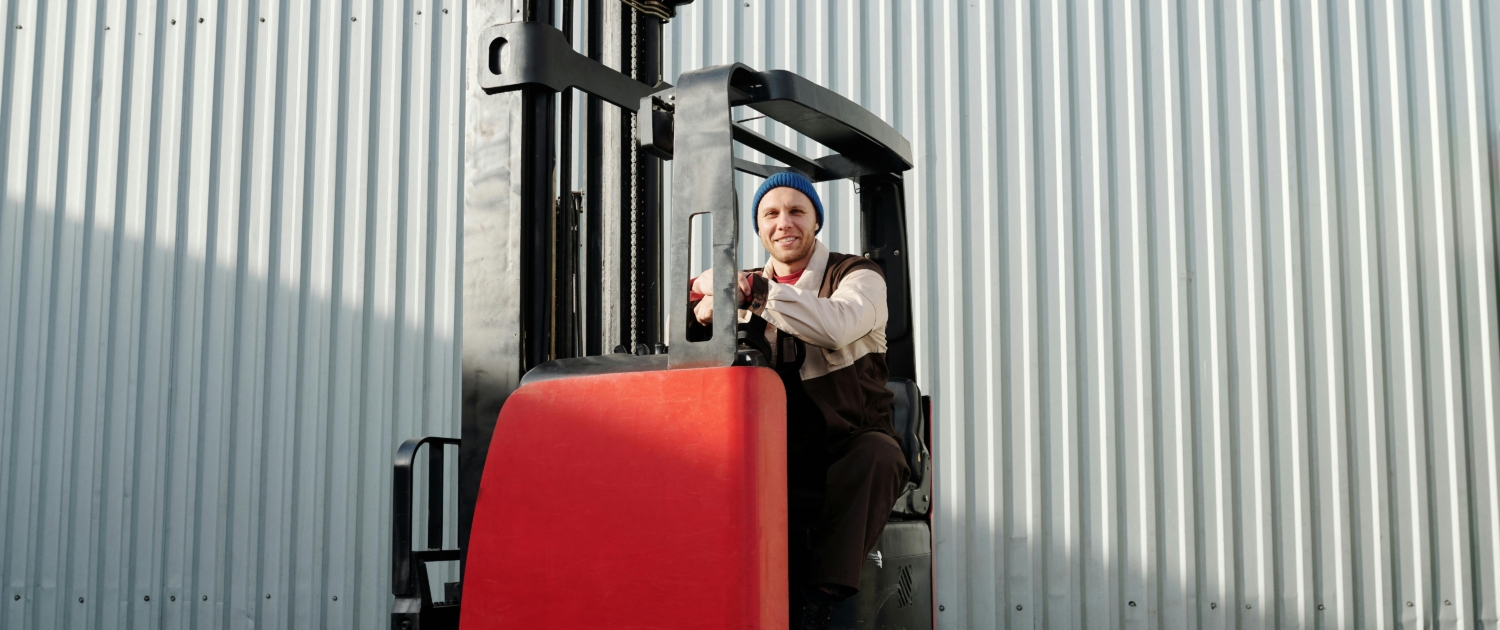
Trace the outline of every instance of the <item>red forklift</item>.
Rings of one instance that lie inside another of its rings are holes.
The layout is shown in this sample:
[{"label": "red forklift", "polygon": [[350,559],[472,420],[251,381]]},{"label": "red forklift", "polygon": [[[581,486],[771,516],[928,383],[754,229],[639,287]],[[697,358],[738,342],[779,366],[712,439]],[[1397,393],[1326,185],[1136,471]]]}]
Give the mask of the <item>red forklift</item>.
[{"label": "red forklift", "polygon": [[[882,267],[888,287],[888,386],[895,395],[892,420],[912,475],[874,551],[866,558],[858,594],[842,602],[831,628],[892,629],[934,628],[931,516],[930,401],[916,386],[902,173],[912,167],[910,144],[889,125],[844,97],[786,70],[760,72],[739,63],[682,73],[677,87],[606,77],[607,68],[574,52],[560,32],[541,22],[518,22],[486,29],[479,44],[486,50],[515,46],[510,62],[480,69],[487,90],[578,88],[634,112],[636,150],[674,163],[664,283],[667,300],[663,342],[596,355],[557,357],[531,366],[505,399],[493,424],[468,530],[457,548],[444,548],[444,446],[461,446],[458,439],[432,437],[407,440],[398,450],[395,467],[392,576],[392,628],[477,630],[591,628],[787,628],[795,597],[796,568],[808,552],[806,524],[788,522],[786,392],[760,346],[729,317],[715,319],[709,339],[689,342],[687,330],[692,217],[711,215],[710,260],[715,269],[744,268],[736,255],[743,212],[735,186],[735,171],[763,178],[791,168],[816,181],[853,180],[860,201],[862,254]],[[749,108],[830,150],[826,157],[810,158],[733,120],[736,107]],[[427,446],[427,548],[412,549],[417,453]],[[427,564],[461,559],[461,580],[434,591]],[[735,274],[716,274],[715,311],[735,313]],[[768,164],[735,157],[736,143],[780,163]]]}]

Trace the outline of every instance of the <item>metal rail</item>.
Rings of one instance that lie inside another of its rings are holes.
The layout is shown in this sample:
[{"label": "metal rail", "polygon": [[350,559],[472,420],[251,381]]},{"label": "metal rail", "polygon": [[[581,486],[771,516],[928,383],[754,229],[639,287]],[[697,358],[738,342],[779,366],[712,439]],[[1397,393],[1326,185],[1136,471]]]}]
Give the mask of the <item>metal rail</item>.
[{"label": "metal rail", "polygon": [[[429,436],[406,440],[398,449],[394,462],[392,552],[392,592],[396,598],[392,616],[392,629],[405,630],[423,627],[457,627],[458,593],[445,593],[443,602],[434,602],[427,576],[426,563],[459,560],[459,548],[443,549],[445,472],[445,446],[460,446],[460,439]],[[428,457],[427,550],[413,550],[413,508],[415,459],[421,447],[432,444]]]}]

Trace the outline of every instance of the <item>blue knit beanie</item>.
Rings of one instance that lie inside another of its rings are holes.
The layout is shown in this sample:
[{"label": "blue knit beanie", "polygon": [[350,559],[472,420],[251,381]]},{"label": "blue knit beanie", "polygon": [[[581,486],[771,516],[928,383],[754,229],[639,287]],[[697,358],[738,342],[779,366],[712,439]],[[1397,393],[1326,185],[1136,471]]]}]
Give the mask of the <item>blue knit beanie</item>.
[{"label": "blue knit beanie", "polygon": [[809,179],[802,175],[793,171],[783,171],[773,175],[765,180],[756,192],[751,205],[752,213],[752,230],[758,234],[758,207],[764,195],[774,188],[783,187],[789,187],[802,193],[810,199],[815,209],[818,228],[815,233],[820,232],[824,222],[824,211],[817,193]]}]

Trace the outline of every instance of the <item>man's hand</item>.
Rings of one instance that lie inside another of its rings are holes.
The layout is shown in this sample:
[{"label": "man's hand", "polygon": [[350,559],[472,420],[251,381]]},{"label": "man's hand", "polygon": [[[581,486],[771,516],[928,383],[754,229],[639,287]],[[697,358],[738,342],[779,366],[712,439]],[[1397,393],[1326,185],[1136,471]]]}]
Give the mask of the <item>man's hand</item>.
[{"label": "man's hand", "polygon": [[738,303],[742,305],[747,303],[753,288],[753,281],[750,275],[742,271],[738,275],[738,281],[739,295]]},{"label": "man's hand", "polygon": [[[713,321],[713,279],[711,268],[696,278],[692,284],[691,290],[705,296],[694,308],[694,315],[700,324],[707,325]],[[738,303],[742,304],[748,300],[752,287],[753,280],[749,274],[742,271],[737,274],[738,294]]]},{"label": "man's hand", "polygon": [[708,325],[712,323],[713,317],[713,300],[712,296],[707,296],[696,305],[694,309],[694,314],[698,322],[702,325]]},{"label": "man's hand", "polygon": [[690,291],[699,294],[706,296],[711,296],[714,294],[713,269],[709,268],[694,279],[691,284]]}]

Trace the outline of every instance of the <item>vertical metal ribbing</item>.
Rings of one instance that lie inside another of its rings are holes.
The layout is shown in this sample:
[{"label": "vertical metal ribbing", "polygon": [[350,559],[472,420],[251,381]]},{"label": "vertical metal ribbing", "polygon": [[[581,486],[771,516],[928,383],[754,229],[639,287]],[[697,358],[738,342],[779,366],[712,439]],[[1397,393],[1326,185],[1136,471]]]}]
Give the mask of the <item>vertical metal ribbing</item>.
[{"label": "vertical metal ribbing", "polygon": [[[1325,498],[1349,491],[1348,528],[1359,528],[1348,577],[1355,608],[1311,606],[1311,624],[1372,626],[1491,620],[1499,592],[1483,578],[1496,562],[1494,213],[1482,165],[1500,154],[1482,141],[1500,116],[1491,88],[1500,23],[1488,2],[1435,5],[1344,1],[1334,9],[1348,21],[1265,2],[1223,10],[1220,28],[1192,3],[1165,3],[1184,26],[1160,33],[1159,2],[1077,3],[1079,34],[1087,11],[1099,10],[1100,71],[1120,105],[1100,121],[1102,139],[1118,147],[1099,166],[1054,175],[1037,133],[1085,111],[1035,112],[1047,59],[1085,59],[1090,36],[1053,43],[1052,10],[1045,2],[1009,3],[992,19],[985,3],[859,3],[852,13],[876,20],[838,19],[851,6],[772,0],[726,11],[721,3],[686,4],[670,25],[669,73],[739,60],[842,78],[867,67],[871,104],[925,152],[907,179],[922,385],[936,395],[941,479],[937,533],[939,628],[1022,625],[1047,596],[1030,569],[1066,558],[1048,557],[1042,540],[1041,497],[1062,481],[1038,455],[1047,404],[1073,404],[1075,422],[1116,432],[1118,461],[1092,477],[1112,475],[1119,497],[1113,605],[1088,584],[1047,607],[1055,615],[1071,614],[1059,606],[1072,603],[1110,612],[1086,617],[1104,625],[1160,624],[1161,595],[1187,586],[1163,575],[1156,549],[1169,542],[1163,507],[1179,503],[1153,476],[1153,461],[1177,448],[1157,441],[1151,331],[1172,316],[1155,292],[1171,274],[1157,272],[1154,215],[1147,210],[1164,159],[1152,150],[1164,122],[1146,112],[1159,100],[1163,61],[1156,57],[1222,50],[1226,63],[1217,69],[1169,59],[1191,100],[1172,101],[1184,121],[1211,120],[1177,105],[1217,97],[1235,114],[1203,136],[1179,124],[1177,145],[1209,157],[1179,176],[1190,192],[1213,188],[1213,238],[1192,237],[1200,258],[1220,267],[1197,278],[1179,279],[1191,300],[1233,296],[1223,309],[1200,310],[1204,330],[1219,330],[1221,357],[1182,373],[1230,387],[1228,434],[1242,445],[1228,518],[1242,533],[1243,577],[1221,585],[1206,567],[1197,593],[1230,592],[1217,601],[1200,597],[1194,614],[1226,615],[1225,626],[1271,626],[1297,604],[1291,486],[1282,483],[1295,456]],[[175,3],[197,6],[197,14],[79,1],[65,10],[37,0],[0,1],[6,56],[0,57],[0,408],[18,419],[0,431],[0,452],[21,454],[0,466],[13,591],[4,593],[0,627],[148,624],[207,627],[281,602],[243,584],[244,576],[275,576],[298,554],[289,541],[344,541],[322,545],[316,563],[323,578],[287,581],[297,606],[251,621],[260,626],[362,628],[387,612],[382,579],[362,578],[385,554],[375,523],[390,517],[388,498],[373,480],[388,474],[390,444],[379,435],[437,433],[452,423],[439,412],[421,418],[363,414],[370,400],[390,400],[391,392],[365,393],[366,382],[416,388],[396,396],[407,407],[451,396],[432,378],[458,378],[455,364],[413,379],[392,380],[395,342],[418,337],[427,317],[411,318],[432,305],[464,312],[442,323],[462,330],[432,335],[434,358],[459,346],[513,356],[516,310],[502,295],[425,298],[423,286],[486,278],[486,271],[463,263],[512,255],[520,230],[490,209],[518,203],[517,168],[498,178],[463,177],[464,155],[495,154],[515,166],[519,95],[465,97],[465,24],[480,27],[518,18],[515,2],[415,2],[406,28],[391,11],[365,12],[365,2],[308,10],[303,3]],[[635,208],[625,187],[629,119],[604,105],[589,227],[600,226],[590,259],[602,352],[620,343],[651,343],[653,168],[650,156],[639,156]],[[1047,196],[1036,191],[1062,175],[1065,186],[1103,186],[1105,174],[1119,179],[1118,229],[1102,233],[1103,252],[1116,252],[1115,297],[1105,287],[1103,304],[1069,286],[1046,287],[1039,295],[1035,226],[1050,222]],[[292,374],[306,357],[309,405],[320,441],[290,457],[297,466],[326,466],[326,479],[279,495],[242,483],[263,459],[233,418],[261,418],[243,402],[280,399],[245,374]],[[1058,291],[1076,313],[1086,306],[1115,319],[1099,336],[1115,351],[1107,370],[1119,414],[1094,421],[1085,389],[1077,402],[1063,402],[1039,383],[1035,364],[1086,358],[1037,341],[1038,322],[1057,315]],[[368,178],[401,161],[401,123],[445,131],[439,144],[454,150],[409,186],[413,196],[377,203],[367,199]],[[653,80],[650,21],[638,22],[635,66],[623,38],[631,35],[622,2],[599,2],[599,55],[613,66]],[[433,282],[388,275],[389,226],[449,215],[465,227],[450,232],[431,227],[434,245],[408,260],[437,268]],[[1344,436],[1359,438],[1330,470],[1318,453],[1288,447],[1289,371],[1316,374],[1296,381],[1301,421],[1326,435],[1335,402]],[[191,110],[193,128],[156,140],[164,194],[178,178],[188,183],[192,203],[139,193],[149,187],[128,177],[147,167],[122,166],[150,147],[153,119]],[[1320,204],[1289,216],[1312,220],[1288,248],[1282,210],[1286,176],[1349,187],[1312,195]],[[141,461],[139,475],[118,444],[179,445],[160,430],[190,435],[188,447],[202,454],[179,467]],[[954,111],[1004,131],[988,144],[958,151],[931,130]],[[189,609],[181,594],[135,592],[130,606],[115,615],[115,603],[131,600],[132,566],[151,567],[140,575],[183,575],[183,589],[199,588]],[[930,79],[933,67],[970,78],[967,64],[994,63],[994,99]],[[248,131],[287,120],[287,142],[305,125],[313,152],[304,162]],[[440,72],[403,79],[428,47],[420,37],[388,49],[429,26],[442,34]],[[993,57],[960,54],[941,64],[928,51],[950,54],[952,28],[967,28],[967,42],[993,41]],[[426,118],[390,87],[408,82],[442,102],[443,117]],[[1282,119],[1328,117],[1323,136],[1294,134],[1283,153]],[[162,545],[152,523],[189,523],[190,549]],[[982,363],[991,352],[997,369],[954,390],[952,367]],[[995,344],[952,344],[976,338],[950,322],[995,322]],[[291,526],[281,522],[259,538],[237,518],[292,513]],[[307,346],[324,360],[283,352],[305,308]],[[996,226],[950,244],[951,222],[992,220]],[[321,53],[316,72],[276,59],[299,60],[306,32]],[[946,172],[964,155],[1002,165],[990,179],[971,166]],[[306,217],[306,228],[266,232],[264,217]],[[1437,460],[1425,453],[1455,451],[1453,440],[1469,422],[1464,459]],[[1470,541],[1458,559],[1432,537],[1452,538],[1455,527]],[[995,274],[996,283],[950,280],[946,268]],[[1471,585],[1448,606],[1441,590],[1457,573]],[[199,356],[186,380],[159,358]],[[942,204],[966,197],[943,187],[973,186],[967,197],[994,201],[953,209]],[[817,54],[779,45],[787,23]],[[644,257],[632,268],[623,249],[632,243],[625,223],[636,217],[635,243]],[[71,562],[56,588],[42,586],[62,552]],[[996,446],[959,452],[967,435],[994,435]],[[1004,556],[984,558],[981,532],[994,531]],[[741,29],[756,43],[749,59],[729,44]],[[317,269],[307,287],[295,272],[266,278],[274,258],[277,270]],[[1309,295],[1308,308],[1287,314],[1286,295]],[[182,66],[184,87],[161,84],[152,81]],[[71,80],[58,51],[79,47]],[[1326,78],[1288,81],[1285,99],[1275,91],[1279,75]],[[277,96],[306,79],[310,98]],[[417,215],[384,218],[374,208],[401,207]],[[472,416],[492,416],[481,398],[465,407]],[[436,192],[431,206],[413,202],[423,185]],[[1338,261],[1344,257],[1359,271],[1339,281]],[[411,51],[411,65],[391,62],[389,51]],[[1307,55],[1280,54],[1305,36]],[[484,392],[472,367],[464,392]],[[284,193],[267,197],[265,181],[284,182]],[[1089,108],[1083,92],[1061,108]],[[80,99],[81,86],[97,83],[93,99]],[[1216,450],[1199,445],[1206,471]],[[89,183],[61,194],[58,181]],[[1322,330],[1347,331],[1344,340],[1319,336]],[[1318,365],[1344,365],[1337,380]],[[625,321],[633,299],[636,338]],[[149,211],[156,227],[144,236],[141,227]],[[1313,260],[1307,274],[1283,268]],[[127,492],[163,497],[132,503]],[[1325,563],[1333,554],[1311,554],[1305,562]],[[1287,328],[1307,341],[1289,346]],[[1342,302],[1344,313],[1314,307]]]}]

